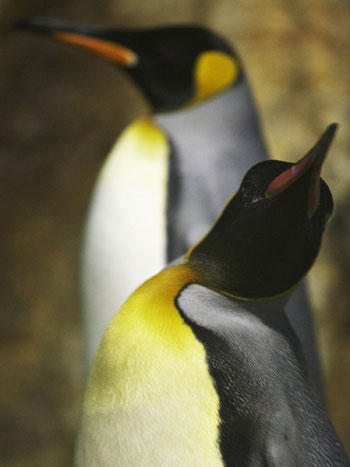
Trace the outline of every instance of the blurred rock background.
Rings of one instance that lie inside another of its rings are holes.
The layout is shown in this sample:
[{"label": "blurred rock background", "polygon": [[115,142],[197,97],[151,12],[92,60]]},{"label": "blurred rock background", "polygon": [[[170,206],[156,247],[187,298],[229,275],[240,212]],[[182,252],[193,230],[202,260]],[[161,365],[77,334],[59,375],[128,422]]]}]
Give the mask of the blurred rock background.
[{"label": "blurred rock background", "polygon": [[147,26],[170,23],[193,22],[205,24],[222,33],[234,43],[245,63],[259,108],[263,127],[272,156],[295,161],[313,144],[329,122],[337,121],[341,126],[323,172],[334,194],[336,210],[328,229],[321,254],[310,275],[312,298],[326,379],[330,414],[345,444],[350,447],[349,396],[350,366],[350,280],[350,210],[349,99],[348,95],[350,10],[349,0],[297,0],[293,2],[272,0],[148,0],[62,0],[42,1],[0,0],[0,275],[0,464],[9,467],[56,467],[71,465],[83,388],[82,335],[78,288],[80,244],[89,198],[98,171],[117,134],[132,119],[148,111],[147,104],[122,72],[82,52],[10,29],[13,22],[28,15],[58,16],[82,22],[118,26]]}]

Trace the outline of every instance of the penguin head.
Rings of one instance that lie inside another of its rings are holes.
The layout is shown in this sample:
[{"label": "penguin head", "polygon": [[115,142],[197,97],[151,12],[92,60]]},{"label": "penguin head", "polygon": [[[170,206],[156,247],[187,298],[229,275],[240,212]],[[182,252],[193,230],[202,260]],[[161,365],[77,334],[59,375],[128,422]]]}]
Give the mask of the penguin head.
[{"label": "penguin head", "polygon": [[327,129],[313,148],[295,164],[274,160],[261,162],[250,169],[244,178],[237,194],[232,197],[212,229],[200,243],[188,252],[187,261],[196,270],[204,285],[237,297],[249,299],[267,298],[285,293],[296,285],[313,264],[319,250],[324,229],[333,209],[332,195],[327,185],[320,177],[321,167],[337,127],[336,123],[332,124]]},{"label": "penguin head", "polygon": [[85,49],[111,62],[123,67],[142,90],[155,112],[172,111],[187,105],[198,103],[222,91],[237,82],[241,74],[240,64],[236,55],[224,39],[204,27],[186,25],[160,27],[145,29],[113,29],[88,27],[51,19],[39,17],[21,21],[15,25],[19,28],[29,30],[43,34],[52,39]]}]

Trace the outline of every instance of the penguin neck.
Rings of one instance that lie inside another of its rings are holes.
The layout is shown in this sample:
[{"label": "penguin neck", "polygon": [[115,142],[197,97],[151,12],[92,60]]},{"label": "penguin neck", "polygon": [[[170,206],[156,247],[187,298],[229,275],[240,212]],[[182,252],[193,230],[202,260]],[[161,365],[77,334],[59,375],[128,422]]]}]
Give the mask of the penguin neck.
[{"label": "penguin neck", "polygon": [[245,299],[237,297],[232,296],[222,292],[224,295],[228,295],[235,303],[239,304],[241,308],[254,314],[267,315],[272,313],[276,314],[285,308],[291,294],[290,292],[272,297],[261,299]]},{"label": "penguin neck", "polygon": [[[248,129],[247,133],[251,134],[251,128],[254,127],[254,131],[262,139],[256,110],[248,83],[244,75],[235,83],[221,92],[206,99],[196,104],[169,112],[155,114],[154,119],[171,137],[175,134],[175,143],[181,135],[177,130],[181,130],[181,134],[188,134],[184,130],[191,132],[196,129],[193,126],[194,123],[201,127],[208,127],[208,130],[212,135],[214,131],[209,129],[215,126],[215,136],[226,132],[228,128],[232,131],[242,133],[242,129]],[[200,137],[205,138],[207,134],[203,133]],[[214,138],[218,140],[218,136]]]},{"label": "penguin neck", "polygon": [[231,298],[236,305],[241,309],[254,315],[260,318],[263,322],[267,322],[271,324],[273,328],[279,328],[286,318],[284,311],[287,303],[290,297],[291,293],[285,293],[287,294],[280,295],[266,299],[262,299],[248,300],[232,297]]},{"label": "penguin neck", "polygon": [[[162,129],[171,145],[167,208],[172,215],[172,223],[168,230],[170,248],[167,253],[169,261],[183,254],[203,237],[220,213],[227,200],[233,192],[238,190],[242,178],[252,165],[267,159],[267,153],[259,127],[257,115],[248,84],[243,76],[236,84],[225,91],[195,106],[168,113],[154,115],[155,122]],[[182,241],[178,241],[179,231],[186,232]]]}]

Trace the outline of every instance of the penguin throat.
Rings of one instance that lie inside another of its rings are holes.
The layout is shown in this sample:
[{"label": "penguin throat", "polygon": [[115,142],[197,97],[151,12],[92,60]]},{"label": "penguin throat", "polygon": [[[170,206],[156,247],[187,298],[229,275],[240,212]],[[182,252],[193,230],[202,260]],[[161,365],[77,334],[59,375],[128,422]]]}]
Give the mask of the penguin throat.
[{"label": "penguin throat", "polygon": [[310,268],[317,254],[320,244],[320,238],[308,239],[302,229],[293,228],[293,224],[286,224],[274,225],[272,221],[263,223],[263,218],[259,223],[261,229],[254,229],[254,225],[249,224],[248,219],[244,219],[244,225],[236,225],[234,229],[227,230],[223,225],[217,224],[211,232],[190,253],[188,257],[189,264],[198,271],[204,285],[224,293],[238,297],[250,299],[264,299],[285,293],[295,286]]},{"label": "penguin throat", "polygon": [[[284,269],[288,269],[288,264],[281,266],[277,274],[273,265],[272,269],[269,264],[260,265],[257,263],[253,264],[250,259],[239,268],[233,268],[231,262],[226,262],[222,257],[220,262],[215,258],[204,256],[198,256],[190,261],[191,267],[198,273],[198,283],[204,286],[212,289],[229,296],[242,300],[267,300],[287,297],[295,288],[303,276],[301,272],[298,275],[298,279],[291,277],[290,274],[284,274]],[[254,267],[249,267],[251,263]]]}]

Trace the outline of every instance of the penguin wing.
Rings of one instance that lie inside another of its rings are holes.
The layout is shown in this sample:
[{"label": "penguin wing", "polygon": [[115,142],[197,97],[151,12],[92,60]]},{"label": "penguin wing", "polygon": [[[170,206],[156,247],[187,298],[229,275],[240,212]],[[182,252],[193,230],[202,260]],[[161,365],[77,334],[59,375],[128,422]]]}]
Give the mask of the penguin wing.
[{"label": "penguin wing", "polygon": [[317,398],[305,377],[291,346],[285,336],[265,323],[247,307],[246,303],[226,296],[196,284],[189,284],[183,288],[176,298],[176,305],[186,324],[190,326],[197,339],[203,344],[207,357],[208,369],[214,381],[220,404],[219,445],[225,465],[304,467],[314,465],[332,466],[347,466],[347,461],[333,428],[324,412],[317,404]]}]

